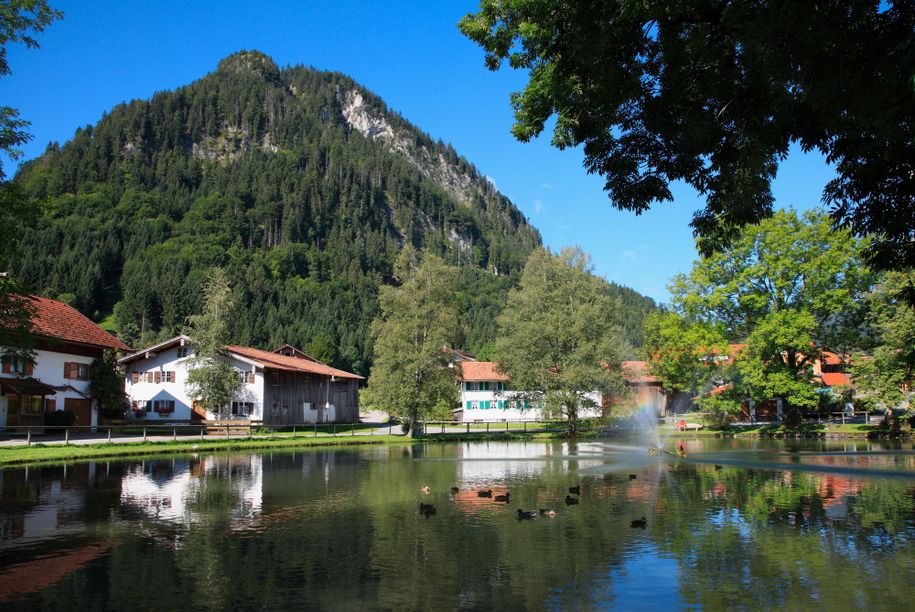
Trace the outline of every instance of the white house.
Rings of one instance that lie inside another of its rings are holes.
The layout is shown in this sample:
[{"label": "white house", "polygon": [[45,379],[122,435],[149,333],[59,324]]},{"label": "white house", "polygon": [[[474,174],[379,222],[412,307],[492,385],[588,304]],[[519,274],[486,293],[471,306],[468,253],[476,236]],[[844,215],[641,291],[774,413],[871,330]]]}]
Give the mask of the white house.
[{"label": "white house", "polygon": [[95,426],[98,422],[98,405],[89,397],[89,367],[95,359],[101,357],[105,349],[128,351],[129,347],[99,327],[72,307],[60,301],[34,296],[23,296],[33,311],[31,326],[36,341],[32,361],[21,361],[3,357],[0,375],[0,427],[25,426],[39,426],[43,424],[45,413],[57,410],[68,410],[74,413],[76,426]]},{"label": "white house", "polygon": [[[461,405],[457,412],[463,422],[535,421],[543,418],[542,411],[539,405],[517,398],[517,392],[511,389],[509,376],[498,371],[498,365],[494,362],[486,362],[465,360],[454,364],[460,386]],[[601,416],[601,393],[592,393],[588,396],[596,402],[596,408],[581,410],[579,416],[586,418]]]},{"label": "white house", "polygon": [[[273,352],[230,344],[219,356],[237,371],[241,384],[240,390],[228,408],[232,418],[256,420],[273,425],[313,423],[354,422],[358,420],[358,401],[357,382],[361,376],[333,368],[288,345],[284,345]],[[190,396],[186,381],[195,350],[188,336],[180,335],[122,358],[119,362],[125,371],[126,392],[132,406],[131,417],[136,419],[178,421],[211,420],[219,417],[211,407],[207,408]]]}]

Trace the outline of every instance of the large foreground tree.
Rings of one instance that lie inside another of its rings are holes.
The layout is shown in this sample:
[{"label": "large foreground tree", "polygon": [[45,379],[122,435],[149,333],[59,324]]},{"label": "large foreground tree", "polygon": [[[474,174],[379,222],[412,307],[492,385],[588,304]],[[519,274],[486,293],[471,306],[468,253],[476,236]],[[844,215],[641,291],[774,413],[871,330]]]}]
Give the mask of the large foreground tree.
[{"label": "large foreground tree", "polygon": [[619,304],[609,297],[606,281],[593,275],[589,256],[576,247],[564,249],[558,256],[540,248],[532,253],[523,271],[520,287],[511,291],[505,308],[499,318],[500,335],[495,344],[494,355],[502,370],[510,376],[513,394],[524,401],[541,403],[546,416],[563,416],[567,421],[569,435],[575,435],[581,409],[597,407],[593,393],[621,393],[624,387],[619,365],[629,351],[621,335],[618,324]]},{"label": "large foreground tree", "polygon": [[860,333],[865,307],[864,297],[874,279],[861,260],[861,244],[846,231],[830,231],[828,219],[821,213],[812,210],[799,217],[794,211],[777,211],[773,217],[755,225],[746,226],[728,248],[718,253],[701,257],[688,275],[677,275],[671,286],[674,309],[689,320],[719,326],[731,340],[745,340],[747,345],[737,359],[737,370],[755,399],[782,398],[789,408],[811,408],[817,404],[811,365],[824,350],[846,353],[861,345]]},{"label": "large foreground tree", "polygon": [[441,258],[430,253],[421,254],[410,247],[405,247],[395,266],[395,286],[381,286],[379,294],[380,313],[372,325],[374,339],[374,364],[363,399],[366,405],[377,407],[400,419],[411,433],[417,421],[430,418],[448,418],[458,401],[457,389],[444,347],[453,343],[458,326],[455,293],[457,270],[445,264]]},{"label": "large foreground tree", "polygon": [[828,2],[721,0],[481,0],[480,10],[459,22],[461,31],[484,48],[487,67],[496,71],[506,59],[512,68],[529,70],[528,85],[510,99],[515,112],[514,136],[525,142],[541,134],[549,118],[557,116],[552,141],[559,148],[583,146],[587,171],[603,176],[614,207],[640,213],[656,202],[671,200],[670,182],[682,179],[707,197],[705,208],[694,215],[693,226],[704,254],[724,245],[743,224],[757,222],[771,213],[773,200],[770,184],[793,141],[806,151],[819,150],[835,166],[838,177],[827,185],[823,195],[836,226],[848,227],[854,234],[874,236],[869,255],[882,267],[915,267],[915,4],[908,0]]}]

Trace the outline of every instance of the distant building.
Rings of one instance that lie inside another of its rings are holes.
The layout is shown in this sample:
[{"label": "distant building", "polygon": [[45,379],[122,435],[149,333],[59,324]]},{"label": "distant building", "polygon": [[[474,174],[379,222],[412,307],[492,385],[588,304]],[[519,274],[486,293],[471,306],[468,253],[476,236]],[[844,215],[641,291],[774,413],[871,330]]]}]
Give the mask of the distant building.
[{"label": "distant building", "polygon": [[632,400],[637,408],[651,408],[660,416],[667,416],[668,399],[661,382],[657,377],[651,374],[649,363],[642,361],[622,361],[621,366],[622,373],[626,385],[632,394]]},{"label": "distant building", "polygon": [[[526,401],[517,397],[517,392],[512,389],[507,375],[498,371],[498,365],[494,362],[472,361],[459,361],[455,364],[456,378],[460,386],[460,408],[454,412],[456,419],[465,422],[533,421],[544,419],[542,411],[537,402]],[[588,394],[596,402],[597,408],[580,411],[579,416],[585,418],[601,416],[601,395],[597,393]]]},{"label": "distant building", "polygon": [[104,350],[129,351],[129,347],[91,321],[72,307],[60,301],[34,296],[24,296],[34,312],[31,322],[33,333],[36,337],[34,356],[29,362],[3,357],[0,375],[0,427],[13,426],[42,426],[46,412],[69,410],[74,414],[76,426],[95,426],[98,422],[98,407],[89,394],[89,368],[94,360],[101,357]]},{"label": "distant building", "polygon": [[[241,390],[228,408],[232,419],[264,421],[268,425],[357,422],[359,413],[357,386],[361,376],[331,367],[287,344],[272,352],[235,345],[227,346],[220,357],[237,371],[241,384]],[[219,416],[216,411],[197,402],[189,394],[186,385],[194,351],[193,345],[189,336],[181,335],[122,358],[119,362],[126,373],[126,391],[132,406],[131,417],[136,419],[177,421],[213,420]]]}]

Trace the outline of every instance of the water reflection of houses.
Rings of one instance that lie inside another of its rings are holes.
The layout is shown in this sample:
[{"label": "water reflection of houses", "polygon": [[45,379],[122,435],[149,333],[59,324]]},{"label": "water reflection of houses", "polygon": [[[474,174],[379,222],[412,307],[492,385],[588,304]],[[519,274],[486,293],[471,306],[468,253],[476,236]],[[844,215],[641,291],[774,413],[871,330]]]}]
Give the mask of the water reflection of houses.
[{"label": "water reflection of houses", "polygon": [[191,523],[201,521],[203,513],[213,511],[201,499],[208,494],[208,482],[213,482],[229,489],[224,498],[229,500],[222,510],[227,513],[231,525],[246,526],[259,515],[262,504],[263,459],[261,455],[208,455],[200,458],[144,461],[131,467],[121,482],[121,509],[129,514],[138,513],[153,520],[180,523]]}]

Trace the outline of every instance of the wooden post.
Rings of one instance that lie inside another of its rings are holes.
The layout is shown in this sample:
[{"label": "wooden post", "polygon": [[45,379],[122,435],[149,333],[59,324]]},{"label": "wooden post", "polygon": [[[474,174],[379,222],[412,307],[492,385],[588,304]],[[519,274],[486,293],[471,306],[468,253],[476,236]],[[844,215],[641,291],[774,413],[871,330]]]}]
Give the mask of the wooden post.
[{"label": "wooden post", "polygon": [[111,443],[111,426],[109,426],[107,434],[107,442],[110,443]]},{"label": "wooden post", "polygon": [[201,440],[203,440],[205,427],[202,424],[200,427],[200,432],[199,436]]},{"label": "wooden post", "polygon": [[486,430],[488,434],[490,430],[490,424],[488,421],[486,424]]},{"label": "wooden post", "polygon": [[65,444],[69,444],[69,427],[65,427]]},{"label": "wooden post", "polygon": [[147,440],[147,430],[145,426],[144,425],[143,432],[143,441],[146,442]]},{"label": "wooden post", "polygon": [[527,430],[527,422],[525,421],[523,425],[524,430],[525,434]]},{"label": "wooden post", "polygon": [[444,434],[445,432],[445,425],[443,421],[441,424],[441,434]]},{"label": "wooden post", "polygon": [[470,432],[470,425],[469,421],[466,425],[466,433],[469,434]]},{"label": "wooden post", "polygon": [[845,413],[843,410],[841,414],[842,424],[845,425]]},{"label": "wooden post", "polygon": [[296,433],[296,425],[294,425],[293,428],[293,437],[295,437]]},{"label": "wooden post", "polygon": [[173,427],[173,441],[176,441],[177,439],[177,434],[176,427]]},{"label": "wooden post", "polygon": [[30,446],[31,444],[31,428],[27,428],[27,446]]},{"label": "wooden post", "polygon": [[354,436],[355,434],[355,423],[353,423],[352,426],[351,435]]},{"label": "wooden post", "polygon": [[333,435],[335,438],[336,434],[336,423],[334,423],[333,426]]}]

